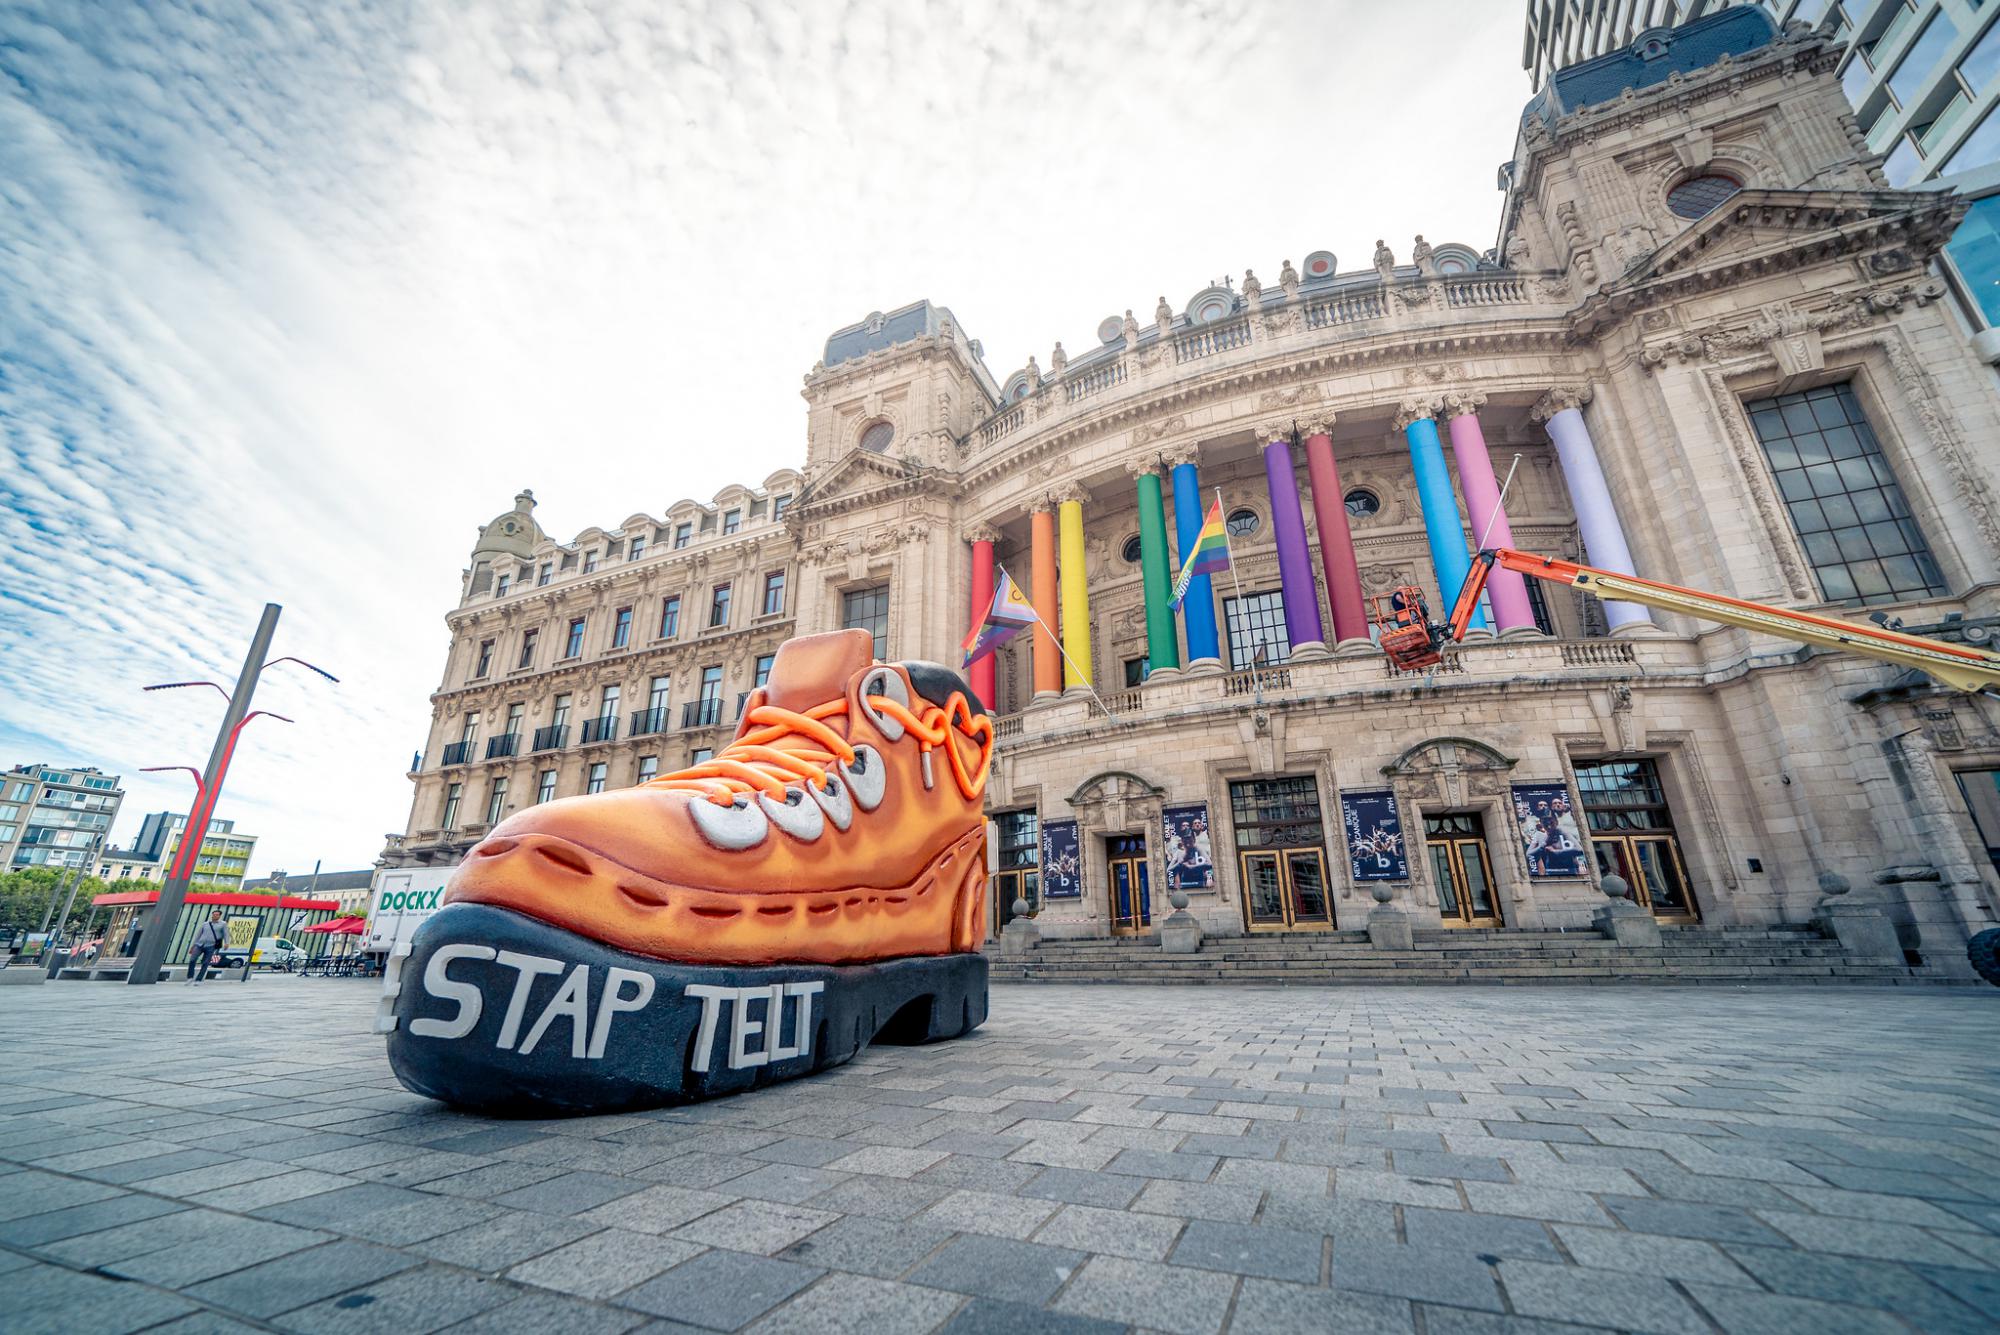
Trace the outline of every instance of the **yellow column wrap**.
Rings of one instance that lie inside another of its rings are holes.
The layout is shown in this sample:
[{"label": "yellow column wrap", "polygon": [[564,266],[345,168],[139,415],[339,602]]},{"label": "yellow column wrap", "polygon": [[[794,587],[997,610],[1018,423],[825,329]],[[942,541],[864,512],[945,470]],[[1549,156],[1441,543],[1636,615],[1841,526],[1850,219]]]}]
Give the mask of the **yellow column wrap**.
[{"label": "yellow column wrap", "polygon": [[1058,510],[1062,644],[1069,660],[1065,665],[1065,687],[1092,685],[1091,639],[1088,594],[1085,581],[1085,557],[1081,499],[1067,498],[1061,501]]}]

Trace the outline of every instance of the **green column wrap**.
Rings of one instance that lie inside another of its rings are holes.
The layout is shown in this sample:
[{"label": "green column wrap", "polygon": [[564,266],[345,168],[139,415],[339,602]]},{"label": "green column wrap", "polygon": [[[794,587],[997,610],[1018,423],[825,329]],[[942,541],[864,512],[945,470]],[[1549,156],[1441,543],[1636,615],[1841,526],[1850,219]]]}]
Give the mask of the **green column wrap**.
[{"label": "green column wrap", "polygon": [[1137,487],[1149,661],[1151,670],[1180,666],[1178,640],[1173,612],[1169,605],[1173,578],[1167,541],[1161,477],[1150,471],[1137,475]]}]

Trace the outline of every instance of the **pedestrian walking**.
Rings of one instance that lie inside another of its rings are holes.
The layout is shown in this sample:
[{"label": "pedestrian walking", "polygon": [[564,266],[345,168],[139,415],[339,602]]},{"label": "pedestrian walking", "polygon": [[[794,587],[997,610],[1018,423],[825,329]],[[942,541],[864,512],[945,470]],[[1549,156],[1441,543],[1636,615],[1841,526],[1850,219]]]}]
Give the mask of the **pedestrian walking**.
[{"label": "pedestrian walking", "polygon": [[226,938],[226,931],[222,923],[222,916],[219,909],[211,912],[210,918],[197,929],[192,943],[187,980],[188,984],[196,984],[204,980],[216,955]]}]

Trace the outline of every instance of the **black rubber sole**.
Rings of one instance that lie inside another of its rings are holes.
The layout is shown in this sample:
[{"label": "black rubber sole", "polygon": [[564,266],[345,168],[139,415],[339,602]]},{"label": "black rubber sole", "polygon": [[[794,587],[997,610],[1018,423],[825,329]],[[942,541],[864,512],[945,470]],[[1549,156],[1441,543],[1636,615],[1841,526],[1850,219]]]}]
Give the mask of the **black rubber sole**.
[{"label": "black rubber sole", "polygon": [[485,1113],[532,1115],[599,1113],[697,1101],[788,1080],[848,1061],[870,1042],[921,1043],[963,1036],[985,1021],[988,1005],[988,962],[979,954],[903,958],[864,966],[719,967],[668,963],[619,950],[505,908],[457,903],[435,913],[415,934],[411,952],[384,984],[388,1055],[396,1075],[412,1092]]}]

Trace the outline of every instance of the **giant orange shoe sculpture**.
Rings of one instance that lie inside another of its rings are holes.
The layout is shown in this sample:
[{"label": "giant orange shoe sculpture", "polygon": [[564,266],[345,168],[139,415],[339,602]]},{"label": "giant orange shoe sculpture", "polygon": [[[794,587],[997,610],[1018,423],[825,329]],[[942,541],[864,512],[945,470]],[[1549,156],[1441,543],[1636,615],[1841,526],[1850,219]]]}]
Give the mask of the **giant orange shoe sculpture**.
[{"label": "giant orange shoe sculpture", "polygon": [[847,1060],[870,1041],[917,1042],[960,1036],[984,1021],[988,999],[983,937],[986,872],[982,795],[991,760],[992,723],[956,672],[930,663],[874,663],[870,635],[854,630],[792,639],[780,648],[768,684],[749,695],[735,740],[711,760],[628,789],[555,801],[509,817],[475,847],[386,985],[390,1063],[408,1088],[452,1103],[496,1111],[603,1111],[709,1097],[795,1077]]}]

